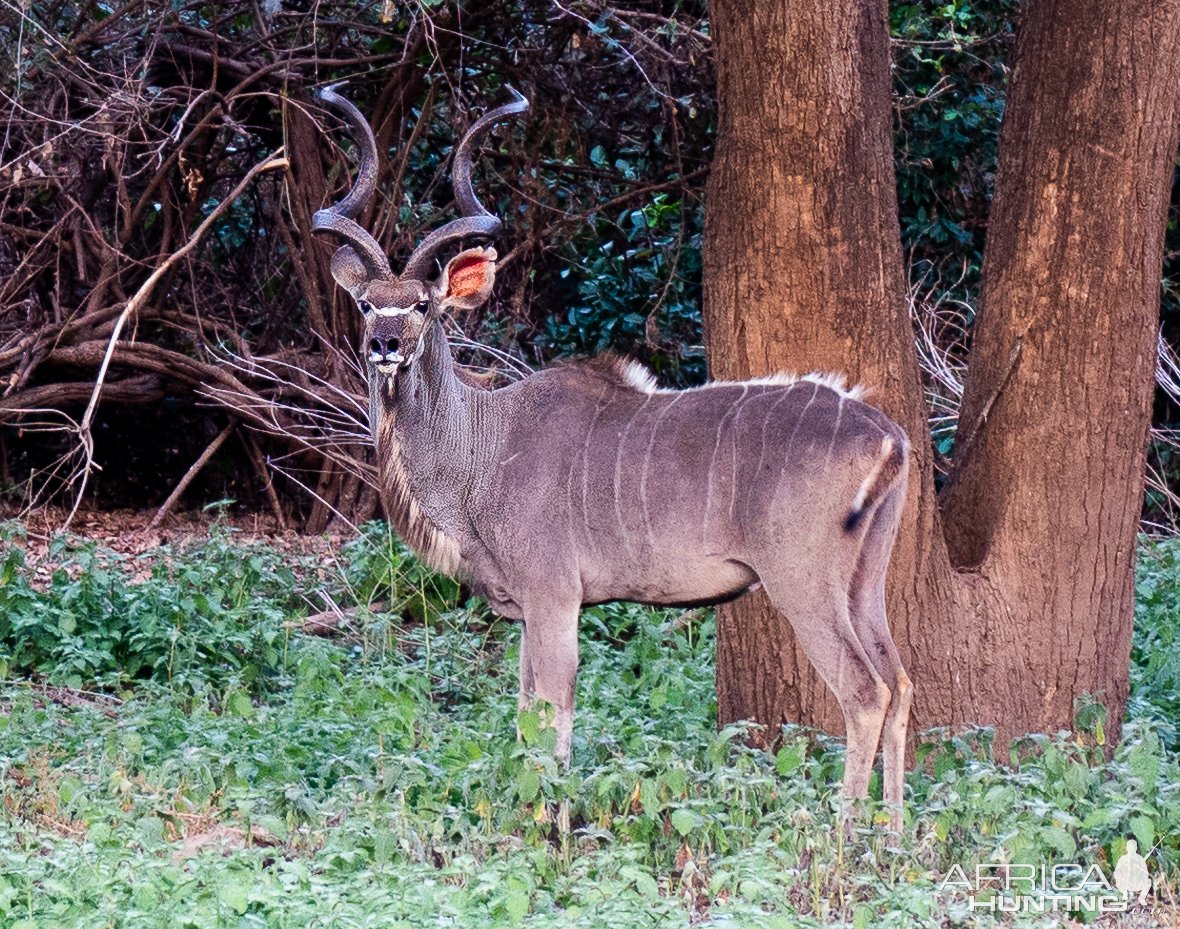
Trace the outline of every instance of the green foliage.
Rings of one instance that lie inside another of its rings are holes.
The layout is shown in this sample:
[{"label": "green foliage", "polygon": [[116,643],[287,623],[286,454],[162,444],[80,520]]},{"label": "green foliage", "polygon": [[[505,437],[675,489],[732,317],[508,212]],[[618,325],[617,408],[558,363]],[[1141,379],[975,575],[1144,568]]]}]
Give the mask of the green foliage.
[{"label": "green foliage", "polygon": [[957,0],[949,2],[891,3],[891,31],[895,44],[894,90],[897,102],[895,157],[903,242],[919,275],[932,266],[944,277],[943,289],[958,283],[951,294],[957,299],[972,298],[977,287],[998,153],[998,136],[1006,89],[1006,60],[1012,43],[1018,0]]},{"label": "green foliage", "polygon": [[[258,545],[234,544],[232,529],[216,528],[208,541],[176,552],[164,548],[147,568],[95,545],[58,538],[51,545],[53,569],[47,584],[36,584],[25,567],[17,529],[0,530],[0,664],[18,672],[45,672],[53,682],[76,687],[95,682],[109,686],[124,686],[135,680],[169,681],[191,687],[236,680],[256,690],[276,671],[284,644],[282,617],[298,603],[296,577],[279,554]],[[135,583],[127,575],[142,572],[147,576]]]},{"label": "green foliage", "polygon": [[[1112,863],[1135,837],[1157,873],[1180,870],[1180,768],[1170,730],[1159,722],[1176,693],[1158,685],[1159,660],[1174,651],[1178,571],[1175,546],[1147,547],[1133,672],[1136,714],[1110,762],[1102,756],[1102,714],[1082,705],[1077,735],[1033,736],[1015,747],[1013,768],[992,762],[990,732],[928,735],[908,784],[910,802],[904,848],[890,853],[880,832],[866,824],[845,837],[834,790],[844,762],[837,742],[788,728],[774,754],[748,747],[742,726],[716,731],[712,658],[715,630],[712,615],[611,604],[585,610],[573,766],[562,772],[552,761],[553,735],[534,710],[516,717],[516,630],[473,604],[457,610],[455,590],[421,591],[414,562],[375,524],[322,570],[218,533],[205,545],[156,553],[152,569],[89,545],[56,544],[48,579],[25,567],[10,529],[0,578],[0,617],[19,616],[0,639],[23,673],[0,684],[0,925],[9,926],[621,926],[816,926],[1052,925],[1050,918],[971,915],[963,898],[936,890],[948,868],[988,861]],[[341,604],[387,597],[404,611],[418,597],[423,611],[335,642],[293,634],[268,651],[269,632],[303,611],[299,595],[324,594]],[[91,683],[89,668],[120,689],[121,702],[85,694],[57,703],[42,680]],[[160,670],[160,632],[138,645],[132,631],[166,626],[179,631],[171,676]],[[237,828],[226,850],[208,837]],[[46,615],[40,627],[31,622],[33,600]],[[78,623],[68,635],[59,621],[68,612]]]},{"label": "green foliage", "polygon": [[359,535],[344,546],[343,580],[350,599],[366,607],[380,600],[387,604],[383,611],[424,621],[433,613],[443,612],[459,606],[460,586],[449,578],[432,572],[412,556],[385,522],[372,521],[362,526]]},{"label": "green foliage", "polygon": [[700,202],[674,201],[664,194],[656,194],[644,208],[625,210],[612,220],[601,215],[585,235],[571,240],[567,247],[568,265],[560,274],[571,285],[565,311],[548,318],[544,341],[551,352],[563,355],[591,355],[610,349],[647,358],[663,384],[686,386],[705,380],[705,364],[701,333],[701,275],[700,254],[704,212]]},{"label": "green foliage", "polygon": [[1014,745],[1012,770],[1003,770],[990,761],[989,739],[976,736],[950,737],[926,741],[918,755],[927,764],[910,778],[925,817],[930,817],[937,839],[954,847],[973,837],[1003,849],[1005,860],[1038,865],[1045,861],[1074,862],[1081,860],[1111,863],[1121,854],[1126,838],[1138,838],[1143,848],[1153,848],[1159,840],[1172,867],[1180,862],[1180,773],[1174,754],[1168,762],[1155,724],[1136,721],[1129,724],[1111,763],[1103,762],[1102,752],[1067,734],[1029,736]]},{"label": "green foliage", "polygon": [[1131,676],[1133,713],[1155,720],[1171,751],[1180,751],[1180,606],[1180,540],[1173,539],[1142,546],[1138,566],[1136,619],[1132,650]]}]

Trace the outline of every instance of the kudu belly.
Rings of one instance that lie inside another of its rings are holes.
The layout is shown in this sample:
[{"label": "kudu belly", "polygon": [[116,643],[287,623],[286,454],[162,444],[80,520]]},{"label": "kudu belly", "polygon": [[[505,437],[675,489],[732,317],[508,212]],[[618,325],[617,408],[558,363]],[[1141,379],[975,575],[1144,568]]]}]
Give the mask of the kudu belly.
[{"label": "kudu belly", "polygon": [[756,566],[770,558],[790,557],[789,549],[811,530],[797,524],[798,513],[816,511],[817,507],[794,496],[822,497],[828,489],[824,480],[798,477],[818,471],[811,462],[828,454],[827,444],[820,448],[808,438],[799,443],[791,406],[769,392],[707,416],[684,399],[650,414],[597,423],[589,444],[601,453],[586,455],[567,491],[567,509],[585,600],[626,599],[658,604],[706,603],[732,598],[759,582]]}]

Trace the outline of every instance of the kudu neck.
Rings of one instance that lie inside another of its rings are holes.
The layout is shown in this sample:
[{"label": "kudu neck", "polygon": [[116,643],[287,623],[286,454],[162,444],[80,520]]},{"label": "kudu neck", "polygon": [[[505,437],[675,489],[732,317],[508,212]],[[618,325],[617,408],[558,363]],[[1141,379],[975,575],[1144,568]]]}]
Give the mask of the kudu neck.
[{"label": "kudu neck", "polygon": [[441,323],[432,321],[423,338],[422,351],[396,383],[396,390],[371,392],[371,401],[381,405],[375,414],[375,438],[380,469],[381,494],[388,517],[400,536],[428,565],[445,572],[454,572],[459,566],[463,535],[469,520],[465,512],[465,496],[487,471],[489,444],[480,438],[486,421],[483,399],[459,379]]},{"label": "kudu neck", "polygon": [[415,442],[410,454],[431,458],[445,450],[452,453],[459,452],[466,458],[471,454],[470,444],[475,438],[475,422],[480,419],[487,392],[471,387],[460,378],[441,321],[436,319],[430,323],[423,337],[421,354],[402,377],[395,399],[389,399],[386,411],[394,431],[405,437],[412,433]]},{"label": "kudu neck", "polygon": [[465,406],[466,394],[470,389],[459,378],[456,372],[454,359],[441,320],[436,318],[430,322],[423,336],[423,343],[421,355],[411,369],[410,376],[413,389],[407,399],[423,412],[440,412],[457,403],[460,409]]}]

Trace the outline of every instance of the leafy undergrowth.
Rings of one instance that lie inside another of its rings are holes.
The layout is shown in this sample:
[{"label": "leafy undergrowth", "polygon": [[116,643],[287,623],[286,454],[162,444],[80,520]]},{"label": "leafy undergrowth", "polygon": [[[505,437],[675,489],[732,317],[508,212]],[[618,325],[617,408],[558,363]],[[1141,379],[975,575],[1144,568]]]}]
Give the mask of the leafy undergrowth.
[{"label": "leafy undergrowth", "polygon": [[[981,861],[1095,863],[1109,875],[1128,838],[1136,838],[1159,882],[1153,910],[1139,910],[1134,925],[1171,925],[1180,855],[1180,770],[1174,749],[1176,604],[1180,589],[1175,547],[1154,548],[1143,560],[1132,720],[1112,761],[1065,734],[1029,739],[1017,769],[993,764],[986,731],[954,739],[928,734],[920,767],[908,776],[908,820],[902,849],[889,850],[874,805],[866,822],[846,836],[832,789],[843,769],[840,744],[790,730],[775,755],[749,748],[740,729],[715,730],[711,616],[613,605],[585,612],[572,770],[559,772],[550,758],[552,734],[526,713],[516,740],[516,629],[405,558],[381,527],[371,527],[327,565],[275,553],[222,530],[196,548],[128,560],[76,542],[57,545],[47,577],[30,571],[12,528],[0,542],[0,790],[0,926],[13,927],[687,926],[919,926],[1056,925],[1063,916],[1001,916],[970,907],[963,890],[938,888],[955,864],[970,876]],[[346,639],[308,638],[286,624],[321,604],[324,593],[339,603],[391,603],[378,618],[360,610]]]},{"label": "leafy undergrowth", "polygon": [[1142,546],[1140,550],[1136,619],[1131,666],[1131,715],[1153,719],[1168,746],[1174,751],[1180,752],[1180,539]]}]

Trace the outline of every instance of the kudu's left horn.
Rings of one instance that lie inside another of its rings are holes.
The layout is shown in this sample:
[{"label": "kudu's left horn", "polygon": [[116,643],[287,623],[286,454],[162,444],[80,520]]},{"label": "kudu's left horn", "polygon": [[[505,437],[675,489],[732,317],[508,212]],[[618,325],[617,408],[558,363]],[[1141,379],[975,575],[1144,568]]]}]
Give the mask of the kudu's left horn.
[{"label": "kudu's left horn", "polygon": [[505,85],[514,100],[482,115],[469,129],[455,149],[452,168],[452,184],[461,212],[460,217],[431,232],[413,252],[401,277],[424,280],[428,277],[432,261],[438,251],[450,242],[470,236],[491,237],[501,228],[502,221],[483,207],[474,193],[472,181],[472,148],[481,135],[494,124],[508,116],[526,112],[530,106],[528,100],[511,86]]}]

